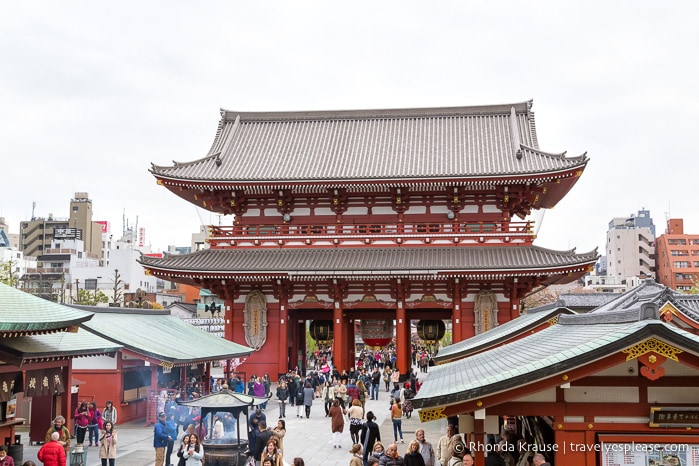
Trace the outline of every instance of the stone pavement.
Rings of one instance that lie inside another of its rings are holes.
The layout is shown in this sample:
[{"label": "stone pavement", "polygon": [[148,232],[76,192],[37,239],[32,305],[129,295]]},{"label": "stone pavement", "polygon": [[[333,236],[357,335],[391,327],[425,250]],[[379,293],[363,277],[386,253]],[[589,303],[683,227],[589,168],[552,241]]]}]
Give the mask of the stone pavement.
[{"label": "stone pavement", "polygon": [[[308,466],[321,465],[348,465],[352,456],[347,452],[351,446],[348,421],[343,432],[342,449],[333,449],[330,419],[325,414],[322,400],[315,399],[309,419],[296,417],[296,408],[287,405],[286,421],[287,433],[284,439],[284,460],[289,463],[296,457],[302,457]],[[154,464],[154,450],[152,446],[153,428],[140,421],[117,426],[118,438],[116,466],[150,466]],[[402,425],[404,445],[398,444],[399,454],[403,454],[407,448],[409,441],[415,438],[415,430],[421,427],[425,430],[426,439],[435,446],[439,438],[444,435],[446,424],[445,419],[423,423],[419,421],[418,413],[415,409],[411,418],[403,418]],[[367,400],[366,409],[374,412],[380,426],[382,443],[386,445],[393,440],[393,432],[389,409],[390,394],[381,388],[378,400]],[[22,436],[24,462],[31,459],[39,466],[37,455],[40,445],[28,445],[28,429],[20,427],[18,431]],[[265,413],[270,426],[275,426],[278,418],[278,404],[273,396]],[[84,466],[96,466],[101,465],[96,447],[88,447],[87,462]],[[172,462],[176,464],[177,457],[173,454]]]}]

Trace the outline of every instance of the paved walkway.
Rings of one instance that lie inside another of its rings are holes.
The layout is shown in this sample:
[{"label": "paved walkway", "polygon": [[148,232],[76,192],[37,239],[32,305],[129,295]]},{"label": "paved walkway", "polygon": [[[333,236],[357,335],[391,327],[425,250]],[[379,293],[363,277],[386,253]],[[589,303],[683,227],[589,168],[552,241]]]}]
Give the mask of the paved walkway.
[{"label": "paved walkway", "polygon": [[[296,417],[295,407],[287,406],[287,416],[286,421],[287,433],[284,439],[284,460],[290,462],[296,457],[302,457],[307,465],[348,465],[352,456],[347,452],[351,446],[348,421],[346,423],[343,437],[342,449],[334,449],[331,442],[332,438],[329,418],[325,416],[322,400],[316,398],[309,419]],[[142,421],[117,426],[118,440],[116,466],[150,466],[154,464],[154,450],[152,446],[153,426],[145,427]],[[426,435],[426,439],[434,445],[445,432],[446,420],[441,420],[421,423],[416,409],[410,419],[403,418],[402,427],[405,444],[399,446],[399,453],[404,454],[410,440],[415,438],[415,429],[424,428]],[[385,446],[393,440],[392,423],[390,419],[389,405],[390,393],[380,390],[379,400],[367,400],[366,409],[374,412],[381,429],[381,438]],[[32,460],[39,466],[37,458],[38,446],[28,445],[28,434],[25,428],[17,432],[23,435],[23,461]],[[266,411],[268,425],[275,425],[278,417],[278,407],[273,397]],[[83,466],[96,466],[101,465],[96,447],[88,448],[87,463]],[[173,455],[172,461],[175,465],[177,458]]]}]

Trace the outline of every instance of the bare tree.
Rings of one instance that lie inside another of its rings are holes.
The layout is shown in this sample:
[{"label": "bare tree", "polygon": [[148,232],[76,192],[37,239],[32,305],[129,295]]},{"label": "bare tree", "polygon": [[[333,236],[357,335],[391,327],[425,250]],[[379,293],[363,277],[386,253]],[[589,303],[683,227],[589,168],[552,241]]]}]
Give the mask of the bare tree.
[{"label": "bare tree", "polygon": [[113,302],[112,307],[121,307],[122,300],[123,296],[123,282],[119,273],[118,269],[114,269],[114,282],[112,300]]}]

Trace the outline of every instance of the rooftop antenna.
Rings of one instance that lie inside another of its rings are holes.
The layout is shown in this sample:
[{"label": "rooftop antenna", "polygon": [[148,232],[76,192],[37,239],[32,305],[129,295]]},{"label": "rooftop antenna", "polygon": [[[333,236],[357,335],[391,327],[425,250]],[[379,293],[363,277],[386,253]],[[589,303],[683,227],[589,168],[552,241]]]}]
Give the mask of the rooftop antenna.
[{"label": "rooftop antenna", "polygon": [[35,220],[35,211],[36,203],[34,200],[32,203],[32,215],[31,217],[32,221]]}]

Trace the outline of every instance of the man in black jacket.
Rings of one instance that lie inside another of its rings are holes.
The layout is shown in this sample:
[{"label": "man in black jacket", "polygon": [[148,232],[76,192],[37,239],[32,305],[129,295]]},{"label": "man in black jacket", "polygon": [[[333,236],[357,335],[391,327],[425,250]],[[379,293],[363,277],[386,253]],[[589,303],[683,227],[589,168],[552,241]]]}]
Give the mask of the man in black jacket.
[{"label": "man in black jacket", "polygon": [[259,432],[255,440],[254,448],[252,451],[252,456],[254,457],[256,466],[260,466],[262,454],[265,450],[268,442],[272,436],[271,430],[267,429],[266,421],[259,421],[258,424]]}]

